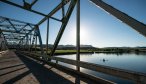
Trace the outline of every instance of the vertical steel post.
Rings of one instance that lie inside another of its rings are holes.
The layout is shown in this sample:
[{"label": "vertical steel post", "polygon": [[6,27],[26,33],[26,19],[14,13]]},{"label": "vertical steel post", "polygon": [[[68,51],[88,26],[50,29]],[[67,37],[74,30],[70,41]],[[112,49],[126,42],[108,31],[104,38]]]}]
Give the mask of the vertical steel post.
[{"label": "vertical steel post", "polygon": [[3,33],[1,32],[2,37],[3,36],[5,43],[6,49],[8,49],[8,44],[6,39]]},{"label": "vertical steel post", "polygon": [[37,46],[37,34],[36,32],[36,36],[35,47],[35,54],[36,52],[37,48],[36,50]]},{"label": "vertical steel post", "polygon": [[32,36],[30,32],[30,37],[29,42],[30,40],[29,45],[29,50],[31,53],[31,37],[32,39],[31,35]]},{"label": "vertical steel post", "polygon": [[46,56],[48,53],[48,45],[49,33],[49,17],[47,23],[47,28],[46,41]]},{"label": "vertical steel post", "polygon": [[50,56],[53,56],[56,49],[62,36],[68,22],[71,15],[76,4],[76,0],[71,0],[70,5],[64,18],[62,22],[62,25],[61,26],[58,34],[53,46],[53,49],[51,51]]},{"label": "vertical steel post", "polygon": [[41,54],[43,58],[43,59],[47,60],[46,56],[45,58],[43,47],[42,40],[40,33],[39,26],[37,24],[36,29],[37,34],[36,32],[37,36],[38,34],[39,45],[40,43]]},{"label": "vertical steel post", "polygon": [[[76,14],[77,12],[76,19],[77,19],[76,23],[77,21],[76,26],[77,26],[76,29],[76,46],[77,50],[76,57],[77,62],[80,61],[80,0],[77,0],[77,10]],[[76,67],[79,72],[80,70],[80,66],[79,68],[77,63],[77,67]]]},{"label": "vertical steel post", "polygon": [[29,46],[28,44],[29,40],[28,42],[29,39],[27,35],[26,37],[26,50],[28,50],[28,46]]},{"label": "vertical steel post", "polygon": [[21,43],[21,49],[23,52],[23,41],[25,40],[22,40]]}]

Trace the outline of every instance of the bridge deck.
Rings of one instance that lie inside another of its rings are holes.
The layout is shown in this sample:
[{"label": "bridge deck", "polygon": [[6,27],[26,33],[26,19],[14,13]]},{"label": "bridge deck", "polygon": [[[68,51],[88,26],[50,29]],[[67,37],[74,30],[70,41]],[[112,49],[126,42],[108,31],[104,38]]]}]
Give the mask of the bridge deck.
[{"label": "bridge deck", "polygon": [[0,53],[0,84],[14,84],[12,83],[21,84],[39,84],[37,83],[46,84],[74,84],[72,83],[80,84],[78,83],[85,84],[87,83],[92,84],[96,84],[93,81],[86,78],[81,77],[76,74],[65,73],[65,72],[53,67],[42,63],[38,61],[28,57],[17,55],[12,51],[5,51]]}]

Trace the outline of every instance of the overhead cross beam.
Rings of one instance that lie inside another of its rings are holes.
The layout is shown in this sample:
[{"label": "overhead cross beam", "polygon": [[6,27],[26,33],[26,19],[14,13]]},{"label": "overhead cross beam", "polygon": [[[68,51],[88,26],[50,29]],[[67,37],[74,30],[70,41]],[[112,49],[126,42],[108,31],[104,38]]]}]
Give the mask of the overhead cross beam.
[{"label": "overhead cross beam", "polygon": [[0,19],[4,19],[4,21],[8,20],[17,22],[25,24],[35,25],[35,24],[23,21],[18,20],[5,17],[1,16],[0,15]]},{"label": "overhead cross beam", "polygon": [[[12,27],[12,25],[5,24],[1,25],[0,23],[0,27]],[[21,27],[22,26],[26,26],[24,25],[12,24],[15,26]]]},{"label": "overhead cross beam", "polygon": [[0,31],[5,32],[10,32],[8,33],[12,32],[11,33],[24,34],[24,35],[27,34],[23,32],[19,32],[12,30],[7,30],[1,29]]},{"label": "overhead cross beam", "polygon": [[31,9],[27,9],[23,6],[17,4],[7,0],[1,0],[1,2],[3,2],[17,7],[22,9],[27,10],[40,15],[45,16],[46,16],[46,15],[42,13]]},{"label": "overhead cross beam", "polygon": [[[15,31],[13,30],[14,31],[10,30],[2,30],[4,33],[4,31],[7,32],[11,32],[21,34],[25,34],[25,36],[18,42],[20,43],[23,39],[29,35],[30,35],[31,32],[38,28],[39,25],[40,25],[49,18],[54,19],[54,20],[62,22],[63,21],[53,17],[51,16],[56,13],[56,12],[62,8],[62,6],[66,5],[69,1],[70,3],[70,0],[62,0],[60,4],[59,4],[47,15],[44,14],[33,10],[31,9],[24,8],[23,6],[19,5],[7,0],[6,0],[2,1],[2,2],[15,6],[23,9],[34,13],[37,14],[44,16],[45,16],[42,20],[38,22],[38,24],[35,24],[37,25],[33,28],[27,33],[23,32],[25,33],[20,32],[21,30],[23,30],[24,27],[26,27],[26,25],[22,28],[20,30],[20,31]],[[11,26],[16,29],[14,25]]]},{"label": "overhead cross beam", "polygon": [[66,0],[65,2],[63,1],[54,8],[49,14],[40,21],[37,25],[39,25],[43,23],[45,21],[51,16],[55,14],[56,12],[62,8],[62,4],[66,5],[70,0]]},{"label": "overhead cross beam", "polygon": [[[37,11],[29,8],[25,8],[25,7],[17,4],[13,2],[7,0],[3,0],[0,2],[3,2],[7,4],[12,5],[25,10],[29,11],[42,16],[48,17],[57,21],[61,22],[62,21],[56,18],[52,17],[52,15],[50,15],[50,16]],[[63,2],[64,5],[66,4],[71,1],[69,0],[63,0],[64,4]],[[35,3],[39,0],[35,0],[36,1],[32,2],[32,4],[29,5],[31,6],[35,4],[33,3]],[[59,9],[62,7],[60,6],[64,6],[63,5],[58,6],[60,7]]]},{"label": "overhead cross beam", "polygon": [[[38,26],[42,24],[44,22],[51,16],[56,13],[56,12],[62,8],[62,6],[63,2],[65,6],[70,0],[65,0],[65,2],[63,1],[59,4],[46,16],[40,21],[36,24]],[[39,27],[34,27],[30,32],[26,34],[26,36],[36,29],[37,28]],[[23,37],[22,41],[24,39]]]}]

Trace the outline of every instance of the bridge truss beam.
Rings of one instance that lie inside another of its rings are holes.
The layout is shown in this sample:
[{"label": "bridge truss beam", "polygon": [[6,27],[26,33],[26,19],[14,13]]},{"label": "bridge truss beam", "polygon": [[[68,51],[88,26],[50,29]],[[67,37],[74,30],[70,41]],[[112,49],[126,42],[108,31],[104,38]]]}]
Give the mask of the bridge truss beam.
[{"label": "bridge truss beam", "polygon": [[135,30],[141,34],[146,37],[146,25],[141,22],[140,22],[137,20],[131,17],[123,12],[120,11],[110,5],[109,5],[101,0],[89,0],[99,7],[101,7],[101,8],[109,13],[115,17],[128,25]]},{"label": "bridge truss beam", "polygon": [[[32,3],[28,3],[23,0],[24,5],[22,6],[7,0],[2,0],[0,1],[20,8],[34,13],[40,15],[44,17],[44,18],[39,21],[38,23],[34,24],[16,20],[8,18],[2,17],[0,17],[0,32],[2,32],[5,39],[8,44],[9,45],[13,45],[10,47],[16,48],[23,51],[28,51],[33,53],[34,50],[36,52],[38,48],[40,52],[41,51],[41,56],[45,61],[49,61],[54,58],[54,53],[66,28],[67,25],[75,7],[76,6],[77,6],[76,15],[76,33],[77,31],[76,40],[76,48],[77,52],[76,57],[76,62],[73,61],[74,65],[76,65],[77,71],[80,71],[80,67],[84,67],[84,65],[85,63],[80,62],[80,0],[61,0],[54,9],[51,10],[47,15],[40,12],[32,9],[33,5],[38,2],[38,0],[34,0]],[[101,0],[89,0],[104,9],[106,11],[110,13],[117,18],[127,24],[140,33],[145,36],[146,36],[146,25],[138,21],[124,13],[105,3]],[[52,49],[51,50],[50,54],[48,56],[48,48],[50,23],[49,22],[50,18],[51,19],[61,22],[60,30],[59,31],[56,38]],[[39,26],[46,21],[47,20],[46,43],[46,54],[44,54],[44,49],[40,32]],[[62,15],[61,19],[59,19],[52,16],[55,14],[62,9]],[[68,3],[68,7],[66,7],[66,11],[67,11],[65,14],[65,5],[67,5]],[[71,60],[68,60],[67,58],[67,62],[72,64]],[[94,70],[98,67],[96,67],[94,69],[92,67],[88,68]],[[105,69],[104,73],[107,73],[106,70],[108,69]],[[17,23],[17,24],[15,23],[16,21]],[[6,23],[8,24],[3,24]],[[39,44],[38,42],[39,40]],[[88,65],[90,65],[89,63]],[[18,24],[19,23],[21,24]],[[113,76],[113,73],[112,74]]]}]

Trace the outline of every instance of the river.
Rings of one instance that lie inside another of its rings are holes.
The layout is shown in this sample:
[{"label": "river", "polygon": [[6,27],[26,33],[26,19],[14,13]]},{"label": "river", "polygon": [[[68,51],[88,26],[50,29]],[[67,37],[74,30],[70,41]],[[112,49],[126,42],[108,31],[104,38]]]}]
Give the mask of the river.
[{"label": "river", "polygon": [[[137,54],[133,53],[127,54],[111,54],[99,53],[95,53],[93,54],[81,54],[80,56],[80,60],[83,61],[92,63],[97,64],[109,66],[118,68],[123,69],[134,71],[146,74],[146,53],[141,53]],[[131,81],[119,78],[105,74],[97,72],[90,70],[86,70],[88,69],[81,68],[81,72],[87,73],[95,76],[101,77],[108,80],[113,81],[119,84],[133,84],[133,82]],[[76,54],[71,54],[73,55],[60,55],[56,57],[60,57],[70,59],[74,59],[75,61],[76,57]],[[59,64],[75,69],[75,66],[60,62],[59,63]]]}]

